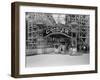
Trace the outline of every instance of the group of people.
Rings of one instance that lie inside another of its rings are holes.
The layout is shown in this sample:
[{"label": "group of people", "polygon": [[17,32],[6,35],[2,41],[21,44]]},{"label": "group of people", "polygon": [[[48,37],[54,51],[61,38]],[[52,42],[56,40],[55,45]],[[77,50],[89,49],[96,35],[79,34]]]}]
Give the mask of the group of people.
[{"label": "group of people", "polygon": [[63,53],[65,53],[65,49],[66,49],[65,45],[55,45],[55,53],[65,54]]},{"label": "group of people", "polygon": [[[66,46],[61,44],[62,45],[55,45],[55,46],[54,50],[56,54],[67,54],[67,50]],[[70,47],[68,50],[68,54],[76,54],[77,50],[76,48]]]}]

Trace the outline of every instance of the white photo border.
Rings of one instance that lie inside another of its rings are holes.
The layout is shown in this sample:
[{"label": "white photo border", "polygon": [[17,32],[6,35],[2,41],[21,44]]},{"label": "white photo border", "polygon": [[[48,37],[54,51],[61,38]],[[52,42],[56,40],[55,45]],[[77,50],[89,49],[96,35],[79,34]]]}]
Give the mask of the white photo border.
[{"label": "white photo border", "polygon": [[[33,74],[48,73],[63,72],[71,72],[80,71],[84,71],[95,70],[95,10],[83,9],[64,8],[49,7],[45,7],[31,6],[20,6],[19,9],[19,15],[20,13],[19,20],[20,21],[19,28],[20,31],[19,40],[20,38],[19,43],[20,41],[19,46],[19,61],[20,59],[19,64],[20,65],[19,68],[20,69],[19,72],[20,76],[22,74]],[[86,65],[78,65],[66,66],[50,67],[43,67],[27,68],[25,66],[25,12],[38,12],[51,13],[55,12],[57,13],[72,14],[83,14],[90,15],[90,64]]]}]

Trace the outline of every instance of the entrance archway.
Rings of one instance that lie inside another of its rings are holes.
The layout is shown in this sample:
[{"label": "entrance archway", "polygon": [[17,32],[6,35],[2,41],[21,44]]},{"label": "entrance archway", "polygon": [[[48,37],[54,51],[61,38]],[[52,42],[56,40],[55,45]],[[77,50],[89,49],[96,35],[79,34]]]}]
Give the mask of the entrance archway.
[{"label": "entrance archway", "polygon": [[71,44],[71,39],[72,37],[67,35],[63,33],[58,32],[56,33],[52,33],[46,36],[45,35],[45,40],[46,38],[48,48],[61,48],[61,50],[64,49],[64,51],[67,51],[69,48]]}]

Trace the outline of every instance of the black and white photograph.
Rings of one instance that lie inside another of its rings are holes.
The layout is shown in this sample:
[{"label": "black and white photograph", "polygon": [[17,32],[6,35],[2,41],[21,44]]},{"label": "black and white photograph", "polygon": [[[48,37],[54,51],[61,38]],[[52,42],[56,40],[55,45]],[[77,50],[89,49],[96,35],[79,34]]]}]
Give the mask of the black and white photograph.
[{"label": "black and white photograph", "polygon": [[66,66],[79,65],[85,65],[90,63],[90,43],[90,35],[89,37],[90,29],[90,15],[78,14],[68,14],[52,13],[48,13],[30,12],[26,12],[25,14],[26,34],[26,44],[25,51],[26,55],[25,59],[26,64],[25,62],[26,67],[33,67],[58,66],[63,66],[68,65]]},{"label": "black and white photograph", "polygon": [[97,7],[93,6],[88,6],[68,5],[49,4],[37,3],[17,2],[13,3],[12,4],[12,57],[11,55],[12,61],[12,76],[17,77],[28,77],[49,76],[62,75],[73,74],[96,73],[97,73]]}]

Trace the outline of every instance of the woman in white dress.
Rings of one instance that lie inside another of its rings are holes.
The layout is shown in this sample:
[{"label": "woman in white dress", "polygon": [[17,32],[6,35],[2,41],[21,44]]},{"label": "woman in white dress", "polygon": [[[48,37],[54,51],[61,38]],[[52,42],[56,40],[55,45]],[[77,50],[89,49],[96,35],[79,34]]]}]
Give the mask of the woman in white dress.
[{"label": "woman in white dress", "polygon": [[55,45],[55,53],[59,53],[59,50],[58,45]]}]

